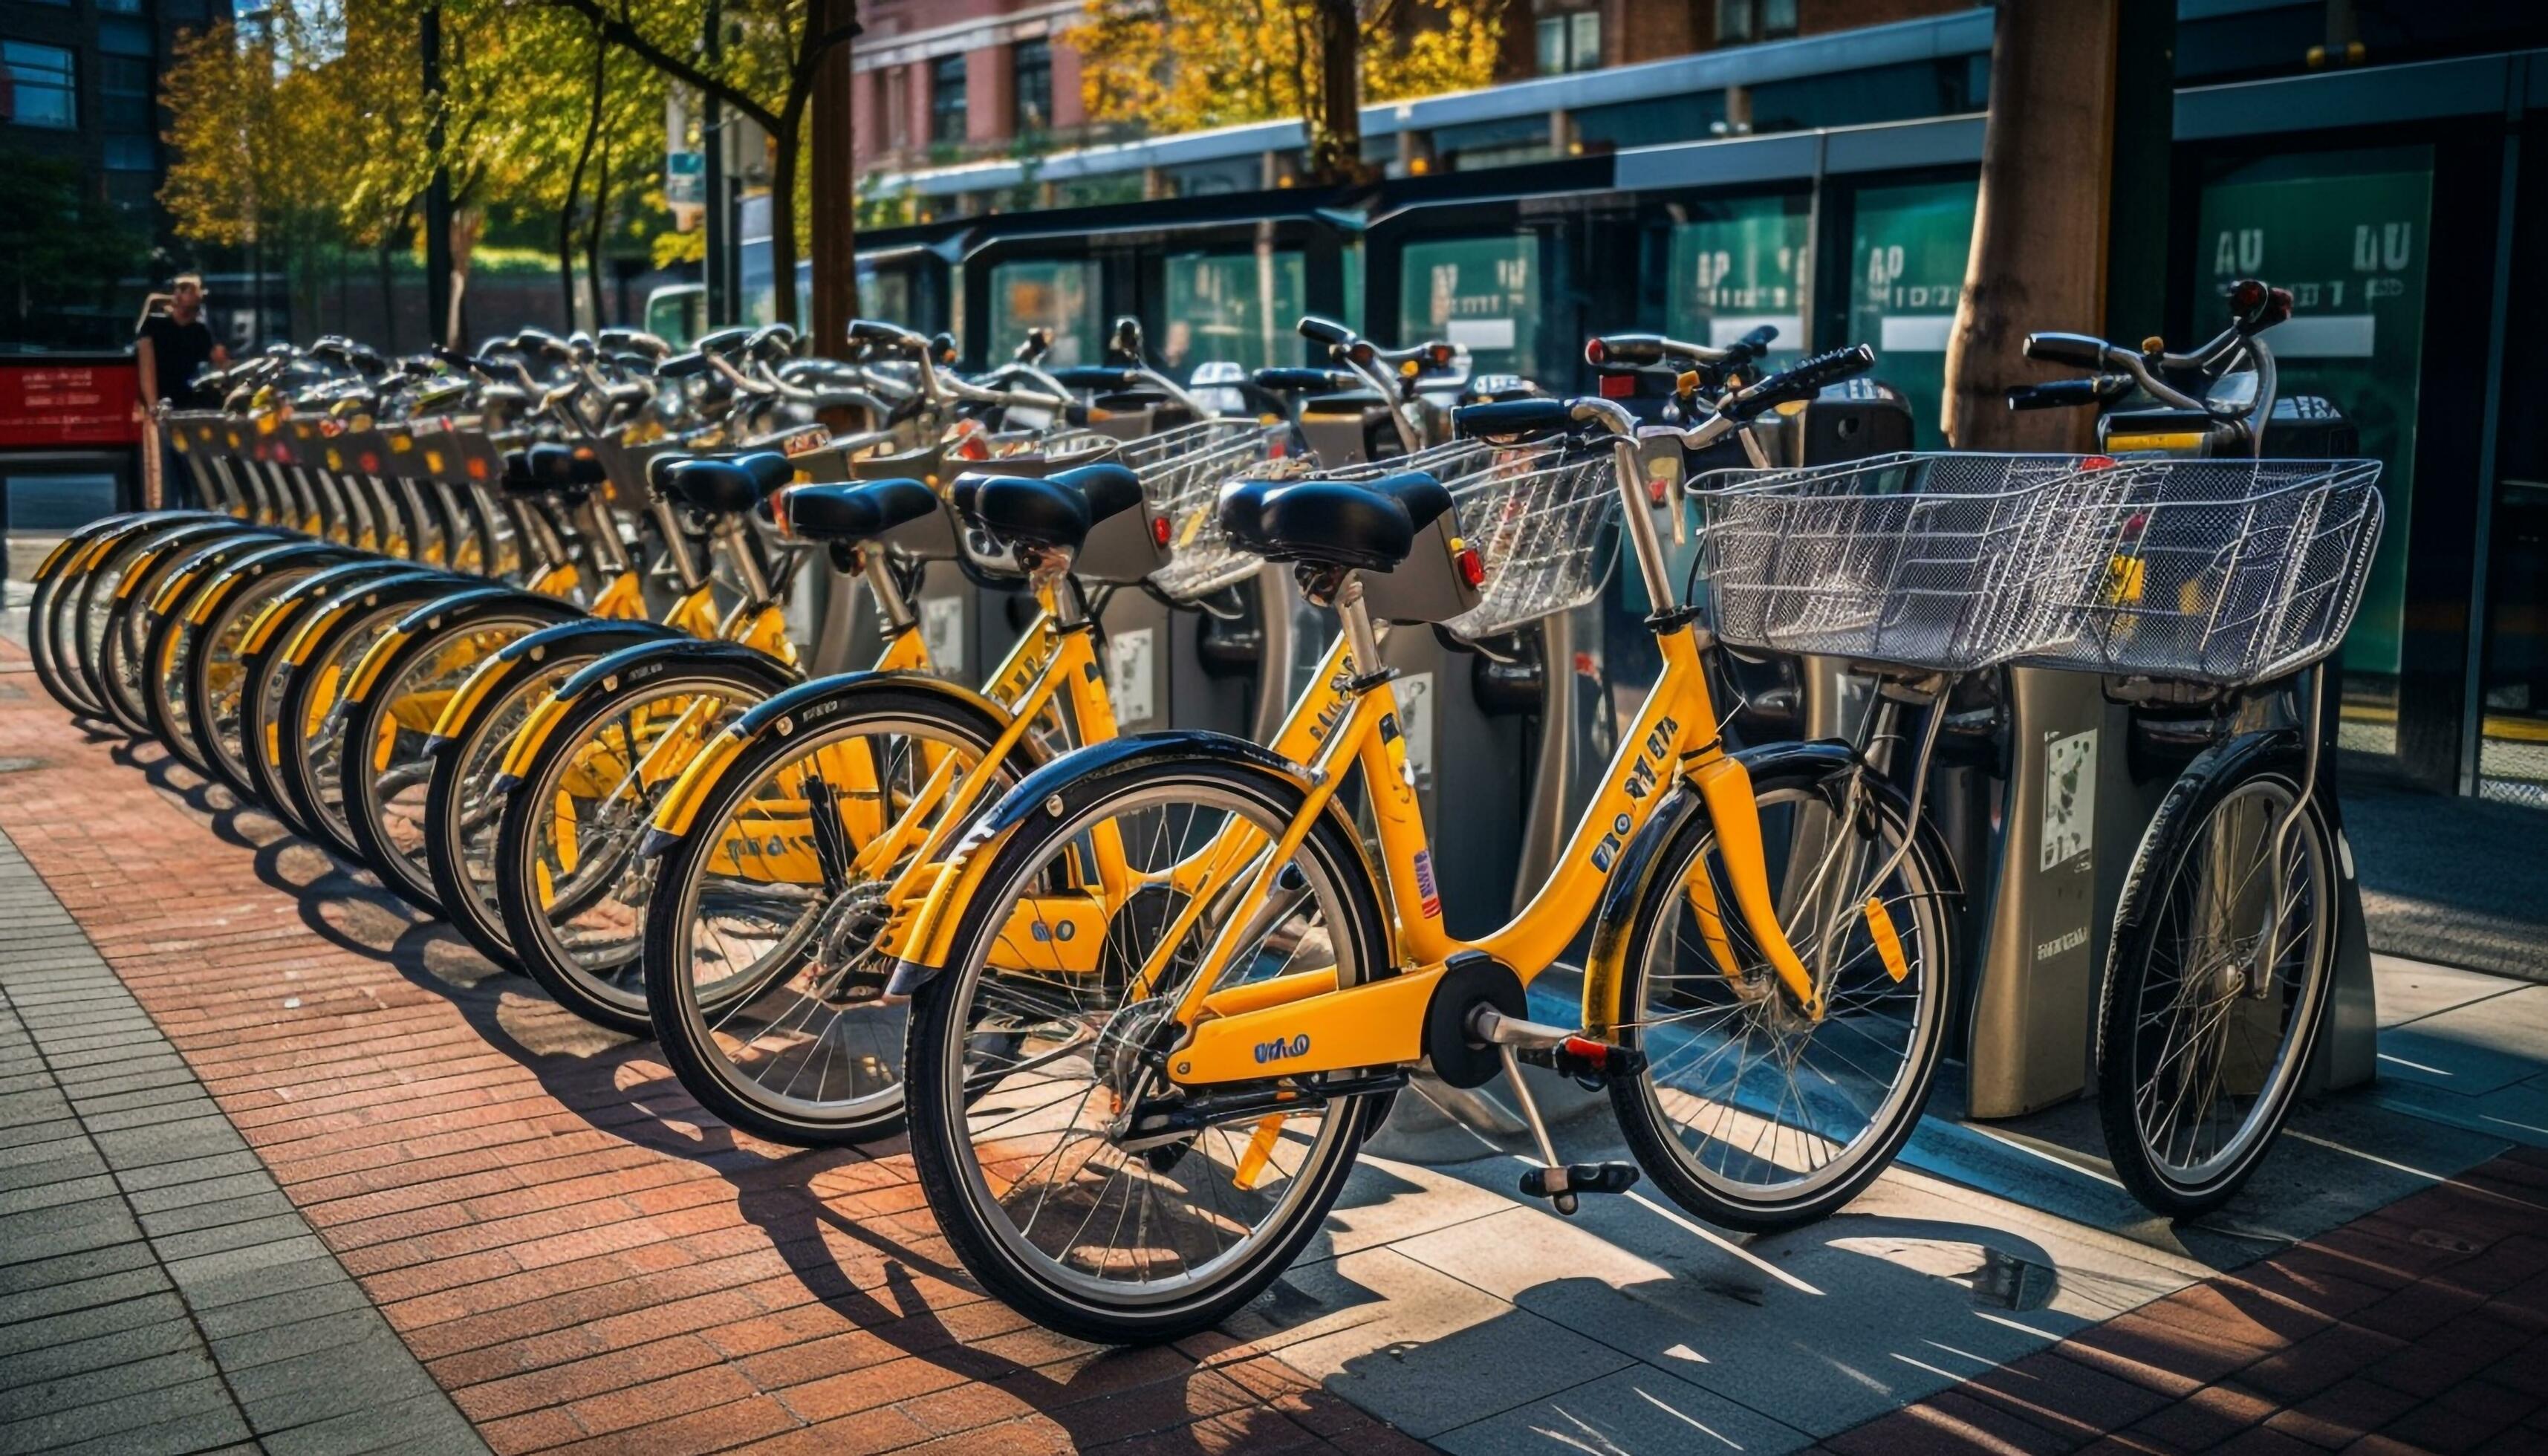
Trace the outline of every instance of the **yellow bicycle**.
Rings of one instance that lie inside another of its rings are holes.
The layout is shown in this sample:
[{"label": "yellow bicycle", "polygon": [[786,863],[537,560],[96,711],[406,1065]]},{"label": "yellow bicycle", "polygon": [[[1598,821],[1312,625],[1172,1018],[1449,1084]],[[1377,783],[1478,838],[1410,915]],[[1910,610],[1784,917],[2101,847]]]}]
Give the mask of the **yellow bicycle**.
[{"label": "yellow bicycle", "polygon": [[[1226,536],[1295,570],[1307,596],[1341,616],[1341,649],[1269,748],[1201,732],[1152,735],[1081,751],[1034,773],[966,831],[905,934],[892,991],[911,996],[906,1093],[915,1161],[933,1211],[971,1273],[1047,1326],[1103,1342],[1158,1341],[1208,1325],[1261,1291],[1314,1233],[1386,1103],[1419,1065],[1464,1088],[1530,1061],[1608,1090],[1634,1162],[1561,1163],[1517,1074],[1509,1078],[1542,1153],[1522,1189],[1570,1213],[1582,1195],[1623,1191],[1643,1172],[1692,1213],[1739,1228],[1782,1228],[1837,1209],[1882,1170],[1914,1126],[1937,1064],[1948,1005],[1950,864],[1910,793],[1883,771],[1901,721],[1892,695],[1862,740],[1726,753],[1701,661],[1714,639],[1669,581],[1645,481],[1770,409],[1872,363],[1862,348],[1824,356],[1732,395],[1695,430],[1647,432],[1607,401],[1522,401],[1462,410],[1463,442],[1401,462],[1430,469],[1236,484],[1221,501]],[[1592,597],[1601,582],[1593,541],[1622,500],[1627,546],[1645,581],[1661,671],[1550,877],[1507,926],[1470,941],[1448,933],[1387,670],[1378,671],[1376,616],[1484,636]],[[1565,1026],[1534,1021],[1526,987],[1566,956],[1590,925],[1578,1014]],[[1347,811],[1349,784],[1368,806],[1377,864]]]}]

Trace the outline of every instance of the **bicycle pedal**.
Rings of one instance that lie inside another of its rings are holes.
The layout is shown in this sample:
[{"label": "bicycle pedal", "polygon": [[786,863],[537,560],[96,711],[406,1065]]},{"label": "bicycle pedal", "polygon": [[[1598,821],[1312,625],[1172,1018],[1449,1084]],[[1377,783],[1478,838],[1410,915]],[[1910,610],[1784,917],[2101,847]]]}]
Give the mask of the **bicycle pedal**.
[{"label": "bicycle pedal", "polygon": [[1613,1161],[1597,1163],[1581,1163],[1549,1167],[1534,1167],[1520,1176],[1520,1191],[1526,1196],[1551,1200],[1563,1212],[1572,1213],[1575,1197],[1586,1194],[1615,1194],[1627,1192],[1641,1178],[1641,1169],[1632,1161]]},{"label": "bicycle pedal", "polygon": [[1516,1059],[1552,1070],[1571,1079],[1588,1090],[1604,1090],[1611,1081],[1633,1078],[1644,1069],[1647,1060],[1642,1050],[1573,1034],[1552,1046],[1516,1048]]}]

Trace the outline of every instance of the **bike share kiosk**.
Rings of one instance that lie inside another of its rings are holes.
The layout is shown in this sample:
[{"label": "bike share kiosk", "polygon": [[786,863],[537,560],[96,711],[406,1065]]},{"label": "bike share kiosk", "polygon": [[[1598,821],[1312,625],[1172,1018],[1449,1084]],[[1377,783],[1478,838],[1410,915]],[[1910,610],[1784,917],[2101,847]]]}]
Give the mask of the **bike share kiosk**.
[{"label": "bike share kiosk", "polygon": [[[1957,846],[1976,930],[1969,1017],[1967,1116],[2007,1118],[2066,1100],[2093,1086],[2101,994],[2119,901],[2149,821],[2186,763],[2228,731],[2318,724],[2323,749],[2333,745],[2335,715],[2308,705],[2330,691],[2323,663],[2270,692],[2253,692],[2235,720],[2222,721],[2207,702],[2166,684],[2022,666],[2006,669],[1996,743],[1982,744],[2001,788],[1998,837],[1980,858],[1964,858],[1965,847],[1984,848],[1968,828],[1987,821],[1981,774],[1965,771],[1938,796],[1965,800]],[[2269,352],[2262,366],[2221,372],[2161,368],[2154,349],[2138,369],[2013,391],[2010,408],[2097,407],[2100,452],[2184,458],[2254,454],[2267,460],[2344,460],[2359,454],[2358,433],[2332,405],[2319,398],[2272,398],[2261,429],[2250,434],[2258,395],[2274,392]],[[2358,887],[2342,835],[2329,753],[2316,754],[2315,800],[2336,834],[2330,1002],[2304,1088],[2320,1091],[2360,1084],[2375,1074],[2376,1027],[2372,974]],[[2081,335],[2036,334],[2026,343],[2029,357],[2095,371],[2119,362],[2110,345]],[[2175,398],[2154,394],[2144,382],[2154,376]]]}]

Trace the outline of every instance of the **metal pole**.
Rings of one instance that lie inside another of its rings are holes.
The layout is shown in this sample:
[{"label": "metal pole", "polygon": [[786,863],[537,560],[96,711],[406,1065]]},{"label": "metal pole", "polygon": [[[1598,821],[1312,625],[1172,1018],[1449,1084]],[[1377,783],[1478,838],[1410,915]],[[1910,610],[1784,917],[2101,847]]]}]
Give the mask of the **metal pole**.
[{"label": "metal pole", "polygon": [[[703,270],[706,294],[706,325],[712,329],[737,321],[731,266],[733,254],[732,220],[725,171],[722,101],[712,93],[703,97],[702,129],[705,236]],[[710,0],[706,7],[703,56],[711,72],[721,57],[721,7],[717,0]]]},{"label": "metal pole", "polygon": [[439,5],[429,5],[421,12],[420,29],[422,82],[429,109],[427,145],[437,161],[425,194],[425,283],[428,337],[445,346],[455,346],[453,323],[450,318],[453,261],[451,243],[452,203],[449,170],[442,157],[445,140],[441,68],[441,30]]}]

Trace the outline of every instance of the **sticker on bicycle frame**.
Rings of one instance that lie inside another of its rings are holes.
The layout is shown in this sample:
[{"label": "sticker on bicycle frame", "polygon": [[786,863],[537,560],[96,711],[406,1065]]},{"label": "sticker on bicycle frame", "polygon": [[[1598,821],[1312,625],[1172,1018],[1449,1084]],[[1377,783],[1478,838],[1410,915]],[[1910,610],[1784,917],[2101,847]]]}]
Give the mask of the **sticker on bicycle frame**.
[{"label": "sticker on bicycle frame", "polygon": [[1399,723],[1405,742],[1407,767],[1411,773],[1411,785],[1419,789],[1429,788],[1433,782],[1434,731],[1431,703],[1435,679],[1430,672],[1402,676],[1394,683]]},{"label": "sticker on bicycle frame", "polygon": [[1419,910],[1426,919],[1436,919],[1440,917],[1442,907],[1429,850],[1418,850],[1412,858],[1412,867],[1419,898]]},{"label": "sticker on bicycle frame", "polygon": [[2098,730],[2090,729],[2079,734],[2050,741],[2046,751],[2046,777],[2040,860],[2040,868],[2048,871],[2089,851],[2093,839]]},{"label": "sticker on bicycle frame", "polygon": [[963,650],[964,620],[964,600],[959,595],[925,599],[920,604],[921,629],[932,669],[943,678],[959,682],[964,669],[965,655]]},{"label": "sticker on bicycle frame", "polygon": [[1126,727],[1153,720],[1157,711],[1154,682],[1154,630],[1148,628],[1112,634],[1107,643],[1106,684],[1119,725]]}]

